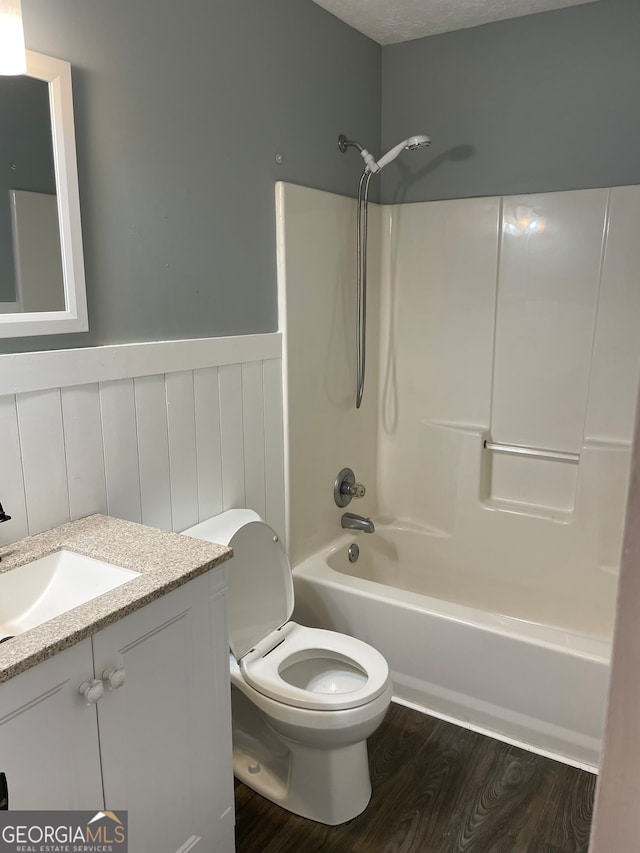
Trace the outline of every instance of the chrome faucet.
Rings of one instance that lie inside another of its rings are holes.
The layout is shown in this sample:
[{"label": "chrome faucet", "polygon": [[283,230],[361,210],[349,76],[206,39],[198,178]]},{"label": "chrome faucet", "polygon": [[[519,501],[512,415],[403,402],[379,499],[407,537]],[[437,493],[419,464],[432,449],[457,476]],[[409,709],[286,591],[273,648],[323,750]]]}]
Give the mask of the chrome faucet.
[{"label": "chrome faucet", "polygon": [[375,528],[374,524],[370,519],[351,513],[344,513],[341,518],[341,524],[342,528],[360,531],[367,533],[375,533]]}]

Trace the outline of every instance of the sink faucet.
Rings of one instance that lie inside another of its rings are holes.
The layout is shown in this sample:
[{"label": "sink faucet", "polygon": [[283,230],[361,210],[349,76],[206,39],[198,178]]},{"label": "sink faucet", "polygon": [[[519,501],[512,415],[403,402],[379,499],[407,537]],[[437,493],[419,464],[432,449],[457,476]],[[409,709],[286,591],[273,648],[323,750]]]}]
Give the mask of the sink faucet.
[{"label": "sink faucet", "polygon": [[375,532],[375,527],[373,522],[369,518],[365,518],[356,514],[350,513],[344,513],[341,518],[341,524],[342,528],[360,531],[362,532],[371,533]]},{"label": "sink faucet", "polygon": [[[11,520],[11,517],[5,513],[1,503],[0,504],[0,523]],[[1,562],[1,558],[0,556],[0,560]]]}]

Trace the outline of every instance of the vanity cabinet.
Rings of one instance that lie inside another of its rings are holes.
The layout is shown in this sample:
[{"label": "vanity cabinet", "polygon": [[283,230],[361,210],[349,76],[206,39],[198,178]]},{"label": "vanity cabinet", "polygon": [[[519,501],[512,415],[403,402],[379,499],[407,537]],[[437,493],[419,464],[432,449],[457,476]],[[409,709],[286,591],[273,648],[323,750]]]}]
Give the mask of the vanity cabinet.
[{"label": "vanity cabinet", "polygon": [[[0,686],[0,769],[7,774],[10,809],[127,809],[130,851],[162,853],[191,850],[226,853],[233,851],[233,786],[227,638],[223,572],[213,571],[188,583],[10,681]],[[102,683],[103,693],[92,705],[79,693],[79,685],[94,678]]]},{"label": "vanity cabinet", "polygon": [[0,768],[7,776],[10,809],[98,809],[103,803],[100,760],[97,739],[96,709],[86,707],[77,689],[80,683],[93,677],[92,640],[86,639],[0,686]]}]

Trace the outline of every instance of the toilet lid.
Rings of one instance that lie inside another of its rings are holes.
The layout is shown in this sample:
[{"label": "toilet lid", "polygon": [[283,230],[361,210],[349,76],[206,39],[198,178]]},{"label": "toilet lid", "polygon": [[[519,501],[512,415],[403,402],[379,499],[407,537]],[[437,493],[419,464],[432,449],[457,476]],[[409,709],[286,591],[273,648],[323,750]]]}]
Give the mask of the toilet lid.
[{"label": "toilet lid", "polygon": [[227,593],[230,649],[238,660],[268,635],[288,622],[292,615],[294,604],[293,580],[290,565],[285,551],[273,529],[261,521],[252,521],[241,526],[227,542],[235,554],[227,567]]}]

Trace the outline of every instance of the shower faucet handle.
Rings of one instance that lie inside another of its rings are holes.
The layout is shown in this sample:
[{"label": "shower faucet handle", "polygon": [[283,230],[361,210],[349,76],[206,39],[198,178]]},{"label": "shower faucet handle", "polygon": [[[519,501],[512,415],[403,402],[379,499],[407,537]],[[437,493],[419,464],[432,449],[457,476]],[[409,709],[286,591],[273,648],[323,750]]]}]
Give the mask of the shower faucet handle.
[{"label": "shower faucet handle", "polygon": [[349,468],[344,468],[339,473],[334,484],[334,500],[337,506],[342,508],[348,505],[353,498],[362,498],[366,492],[365,486],[357,482],[354,472]]},{"label": "shower faucet handle", "polygon": [[350,484],[344,483],[341,488],[341,494],[349,496],[353,498],[361,498],[365,495],[366,491],[365,487],[363,484],[355,482]]}]

